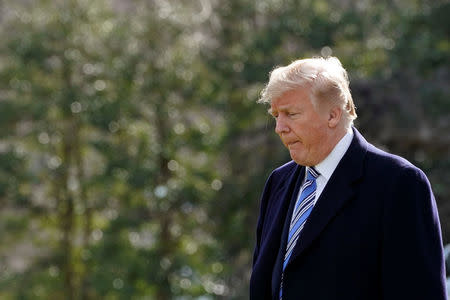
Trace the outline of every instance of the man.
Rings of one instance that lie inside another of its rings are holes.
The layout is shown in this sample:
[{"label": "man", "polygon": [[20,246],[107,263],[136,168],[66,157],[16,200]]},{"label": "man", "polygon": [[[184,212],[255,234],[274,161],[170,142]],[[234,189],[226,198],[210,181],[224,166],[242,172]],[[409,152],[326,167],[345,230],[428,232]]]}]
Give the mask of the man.
[{"label": "man", "polygon": [[423,172],[404,159],[382,151],[369,144],[352,125],[356,115],[346,71],[336,57],[299,60],[274,70],[260,100],[270,104],[270,112],[276,120],[275,130],[290,153],[292,161],[274,170],[267,181],[262,196],[250,288],[250,300],[279,299],[288,300],[319,299],[330,300],[411,299],[436,300],[446,299],[444,262],[440,226],[435,200],[429,182]]}]

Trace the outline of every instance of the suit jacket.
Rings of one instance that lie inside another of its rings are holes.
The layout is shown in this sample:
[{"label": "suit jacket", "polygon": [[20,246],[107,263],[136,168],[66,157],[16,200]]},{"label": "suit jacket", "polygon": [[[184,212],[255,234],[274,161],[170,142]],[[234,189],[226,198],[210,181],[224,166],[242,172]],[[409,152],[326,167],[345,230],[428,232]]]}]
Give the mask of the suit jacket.
[{"label": "suit jacket", "polygon": [[[436,204],[429,182],[423,172],[404,159],[379,150],[369,143],[353,128],[354,136],[351,144],[326,185],[305,225],[284,273],[283,288],[283,300],[312,299],[316,300],[351,299],[365,300],[376,299],[437,300],[446,299],[445,272],[440,224]],[[284,254],[291,215],[306,169],[292,161],[273,171],[266,183],[261,200],[260,214],[257,227],[257,237],[253,260],[253,269],[250,284],[250,300],[278,299]]]}]

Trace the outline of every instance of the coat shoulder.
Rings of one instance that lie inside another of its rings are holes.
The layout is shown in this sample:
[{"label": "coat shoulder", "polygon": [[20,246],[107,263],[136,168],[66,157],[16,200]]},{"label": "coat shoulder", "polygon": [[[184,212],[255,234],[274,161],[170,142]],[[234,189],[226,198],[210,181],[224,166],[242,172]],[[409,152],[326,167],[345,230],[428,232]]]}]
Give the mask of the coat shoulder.
[{"label": "coat shoulder", "polygon": [[389,177],[391,177],[387,174],[395,175],[407,173],[414,173],[419,174],[422,178],[423,172],[419,168],[406,159],[400,156],[387,152],[376,147],[372,145],[369,145],[367,153],[367,162],[368,166],[379,171],[385,173]]}]

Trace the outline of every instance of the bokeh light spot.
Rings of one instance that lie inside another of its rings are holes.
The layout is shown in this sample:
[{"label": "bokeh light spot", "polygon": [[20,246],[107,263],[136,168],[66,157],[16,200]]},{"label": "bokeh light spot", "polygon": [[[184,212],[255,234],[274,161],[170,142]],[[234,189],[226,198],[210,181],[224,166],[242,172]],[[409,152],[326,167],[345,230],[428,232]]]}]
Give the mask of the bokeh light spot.
[{"label": "bokeh light spot", "polygon": [[81,103],[80,103],[76,101],[71,104],[71,109],[72,113],[80,113],[82,111],[82,107]]},{"label": "bokeh light spot", "polygon": [[106,88],[106,84],[105,81],[101,80],[96,80],[94,84],[94,88],[98,91],[102,91]]},{"label": "bokeh light spot", "polygon": [[96,229],[91,233],[93,234],[91,234],[94,241],[98,241],[102,239],[103,235],[103,233],[100,229]]},{"label": "bokeh light spot", "polygon": [[59,167],[62,163],[62,161],[60,157],[58,156],[54,156],[50,158],[47,163],[49,168],[51,169],[55,169]]},{"label": "bokeh light spot", "polygon": [[119,289],[123,288],[124,284],[123,280],[119,278],[117,278],[113,280],[113,286],[115,289]]},{"label": "bokeh light spot", "polygon": [[221,180],[217,179],[214,179],[211,184],[212,189],[216,190],[217,191],[221,189],[223,185]]},{"label": "bokeh light spot", "polygon": [[321,54],[323,57],[327,57],[331,56],[333,52],[331,48],[327,46],[323,47],[321,50]]},{"label": "bokeh light spot", "polygon": [[170,171],[174,171],[178,170],[179,166],[178,162],[174,160],[170,160],[168,163],[168,168]]},{"label": "bokeh light spot", "polygon": [[163,198],[167,196],[168,192],[168,188],[167,187],[163,185],[160,185],[156,187],[154,191],[155,196],[159,198]]},{"label": "bokeh light spot", "polygon": [[41,133],[40,133],[38,137],[38,141],[42,144],[48,144],[50,142],[50,138],[48,134],[49,133],[43,132]]}]

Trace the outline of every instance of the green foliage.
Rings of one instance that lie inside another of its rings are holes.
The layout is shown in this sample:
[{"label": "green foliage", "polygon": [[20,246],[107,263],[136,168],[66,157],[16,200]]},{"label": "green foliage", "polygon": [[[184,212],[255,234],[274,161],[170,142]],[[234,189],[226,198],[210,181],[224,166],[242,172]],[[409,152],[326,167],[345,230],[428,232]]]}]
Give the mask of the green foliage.
[{"label": "green foliage", "polygon": [[448,178],[448,59],[447,4],[434,1],[396,1],[396,6],[387,1],[275,1],[198,1],[178,3],[174,1],[69,1],[9,2],[0,9],[0,189],[0,232],[3,242],[0,248],[0,299],[246,299],[259,196],[269,171],[289,158],[273,132],[273,124],[264,107],[255,103],[271,69],[300,57],[336,54],[350,71],[354,98],[359,109],[358,127],[374,142],[408,158],[426,170],[435,189],[446,241],[450,236],[447,220],[450,212],[444,201],[450,194]]}]

